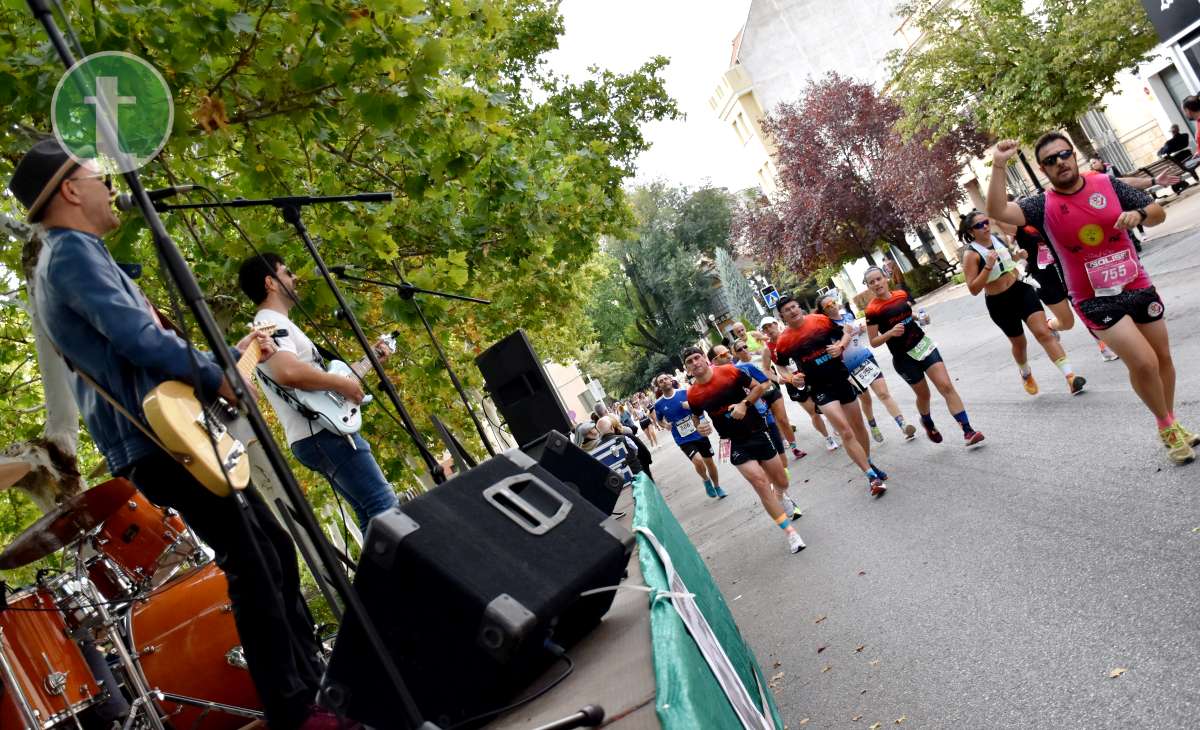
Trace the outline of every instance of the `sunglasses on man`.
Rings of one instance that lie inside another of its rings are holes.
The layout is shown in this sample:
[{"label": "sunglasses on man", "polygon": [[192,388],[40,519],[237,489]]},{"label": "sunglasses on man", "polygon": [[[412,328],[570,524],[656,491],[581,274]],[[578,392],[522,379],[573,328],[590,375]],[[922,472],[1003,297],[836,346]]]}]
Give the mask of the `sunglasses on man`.
[{"label": "sunglasses on man", "polygon": [[109,191],[113,191],[113,181],[110,174],[99,173],[101,174],[88,175],[71,177],[67,178],[68,181],[73,181],[97,179],[102,181],[102,182]]},{"label": "sunglasses on man", "polygon": [[1074,149],[1067,149],[1048,155],[1040,160],[1042,166],[1049,167],[1058,164],[1074,157],[1075,153]]},{"label": "sunglasses on man", "polygon": [[734,352],[741,352],[746,350],[746,346],[735,346],[733,349]]}]

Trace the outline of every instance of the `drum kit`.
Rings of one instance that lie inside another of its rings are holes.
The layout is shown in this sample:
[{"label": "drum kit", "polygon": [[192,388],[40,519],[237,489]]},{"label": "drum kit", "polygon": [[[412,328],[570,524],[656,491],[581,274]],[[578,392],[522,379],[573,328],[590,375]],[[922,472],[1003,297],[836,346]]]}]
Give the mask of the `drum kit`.
[{"label": "drum kit", "polygon": [[177,514],[154,507],[127,481],[118,477],[75,496],[35,523],[0,553],[0,570],[21,567],[64,549],[70,569],[54,575],[40,570],[36,584],[10,592],[0,586],[0,729],[9,730],[174,728],[178,730],[238,730],[260,722],[263,710],[248,672],[228,597],[225,576]]}]

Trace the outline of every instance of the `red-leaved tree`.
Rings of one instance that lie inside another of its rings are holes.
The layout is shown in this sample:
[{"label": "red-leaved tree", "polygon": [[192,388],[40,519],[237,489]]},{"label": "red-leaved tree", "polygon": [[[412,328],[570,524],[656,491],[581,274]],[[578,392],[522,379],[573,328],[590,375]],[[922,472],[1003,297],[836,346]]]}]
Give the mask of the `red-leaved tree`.
[{"label": "red-leaved tree", "polygon": [[745,253],[770,263],[781,263],[801,274],[863,256],[874,261],[873,253],[883,242],[907,252],[904,232],[938,217],[964,199],[956,180],[965,162],[983,151],[987,140],[965,123],[937,138],[922,132],[905,139],[895,128],[903,113],[893,100],[876,92],[872,86],[831,73],[821,80],[810,82],[796,102],[781,105],[762,124],[776,146],[781,193],[773,204],[762,198],[748,203],[735,220],[734,233]]}]

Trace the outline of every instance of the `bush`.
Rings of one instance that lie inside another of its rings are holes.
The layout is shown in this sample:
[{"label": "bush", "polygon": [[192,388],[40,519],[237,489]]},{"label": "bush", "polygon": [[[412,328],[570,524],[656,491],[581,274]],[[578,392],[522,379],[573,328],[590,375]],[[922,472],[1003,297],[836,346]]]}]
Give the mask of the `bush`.
[{"label": "bush", "polygon": [[939,272],[928,266],[921,265],[904,274],[905,281],[914,297],[918,297],[937,289],[945,284],[945,280]]}]

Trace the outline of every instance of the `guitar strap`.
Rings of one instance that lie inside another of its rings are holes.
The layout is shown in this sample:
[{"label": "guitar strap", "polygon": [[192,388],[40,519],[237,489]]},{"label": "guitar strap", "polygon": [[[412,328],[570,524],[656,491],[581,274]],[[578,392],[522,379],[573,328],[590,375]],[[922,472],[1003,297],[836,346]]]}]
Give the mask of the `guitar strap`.
[{"label": "guitar strap", "polygon": [[304,418],[311,421],[319,419],[320,415],[303,404],[293,396],[291,389],[285,387],[279,384],[268,376],[266,374],[262,367],[256,367],[256,374],[268,387],[282,398],[284,402],[298,412]]},{"label": "guitar strap", "polygon": [[87,384],[158,447],[164,452],[182,464],[186,464],[187,457],[172,451],[136,416],[127,409],[119,402],[102,386],[83,370],[78,367],[58,349],[57,345],[51,342],[52,347],[68,368]]}]

